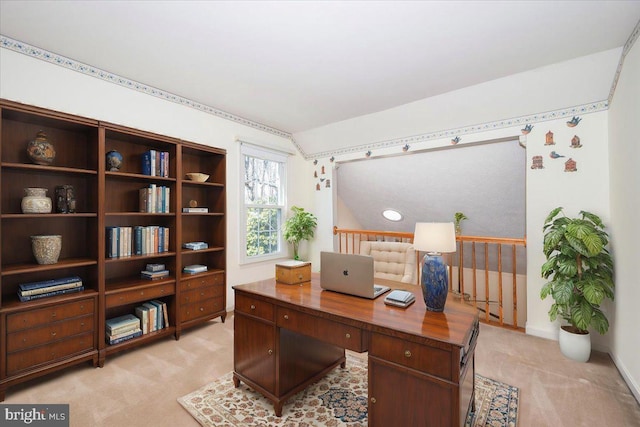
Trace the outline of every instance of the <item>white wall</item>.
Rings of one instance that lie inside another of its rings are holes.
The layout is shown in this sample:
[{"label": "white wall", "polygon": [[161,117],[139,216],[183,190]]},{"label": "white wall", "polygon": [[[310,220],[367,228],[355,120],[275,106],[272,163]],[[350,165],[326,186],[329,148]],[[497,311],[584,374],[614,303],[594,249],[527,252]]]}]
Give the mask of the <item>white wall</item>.
[{"label": "white wall", "polygon": [[[289,140],[197,110],[139,92],[12,51],[0,48],[0,97],[10,100],[110,122],[221,148],[227,149],[227,283],[229,288],[234,285],[274,276],[274,261],[239,266],[239,240],[240,144],[234,141],[237,138],[291,151],[296,149]],[[298,154],[291,157],[289,174],[288,203],[310,208],[313,202],[313,189],[303,181],[295,178],[308,174],[308,163]],[[233,292],[229,291],[227,295],[227,308],[233,307]]]},{"label": "white wall", "polygon": [[624,60],[624,64],[609,112],[609,151],[611,171],[610,180],[611,226],[612,251],[615,263],[616,299],[616,314],[613,320],[611,334],[613,339],[612,356],[622,374],[630,385],[636,397],[640,402],[640,332],[638,334],[640,293],[640,276],[638,272],[638,262],[640,258],[640,222],[637,217],[640,210],[640,147],[639,141],[640,125],[640,46],[637,41]]}]

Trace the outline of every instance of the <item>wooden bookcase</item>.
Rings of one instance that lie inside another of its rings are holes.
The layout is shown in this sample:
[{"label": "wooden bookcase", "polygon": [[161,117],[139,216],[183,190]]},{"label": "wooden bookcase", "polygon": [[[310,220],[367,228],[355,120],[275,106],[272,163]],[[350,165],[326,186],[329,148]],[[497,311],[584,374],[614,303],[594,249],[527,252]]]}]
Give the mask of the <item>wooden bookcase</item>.
[{"label": "wooden bookcase", "polygon": [[[0,394],[2,401],[8,387],[81,362],[91,361],[96,366],[102,366],[109,355],[169,336],[179,338],[181,330],[217,317],[226,318],[226,150],[4,100],[0,100]],[[136,306],[153,299],[166,303],[169,327],[114,345],[106,344],[105,319],[134,312]],[[159,226],[168,230],[168,251],[116,257],[107,252],[107,228],[132,226]],[[84,291],[22,302],[17,298],[19,284],[72,276],[81,276]],[[62,236],[62,249],[57,264],[41,265],[36,263],[31,246],[30,235],[57,234]],[[170,196],[168,213],[140,213],[139,190],[152,184],[168,187]],[[53,202],[52,213],[22,214],[21,201],[26,187],[46,187]],[[50,166],[36,165],[27,154],[27,143],[43,130],[55,148],[56,157]],[[150,176],[142,173],[142,154],[149,150],[168,153],[168,177]],[[75,191],[76,209],[75,213],[56,213],[54,190],[59,185],[72,185]],[[140,272],[150,263],[163,263],[170,272],[169,277],[153,280],[141,279]],[[106,153],[116,149],[124,158],[118,172],[106,169]],[[182,273],[183,266],[200,263],[209,267],[206,272],[193,275]],[[209,208],[207,213],[182,213],[192,199]],[[198,183],[184,179],[187,172],[200,172],[211,175],[207,182]],[[209,248],[201,250],[182,249],[183,243],[204,240]]]}]

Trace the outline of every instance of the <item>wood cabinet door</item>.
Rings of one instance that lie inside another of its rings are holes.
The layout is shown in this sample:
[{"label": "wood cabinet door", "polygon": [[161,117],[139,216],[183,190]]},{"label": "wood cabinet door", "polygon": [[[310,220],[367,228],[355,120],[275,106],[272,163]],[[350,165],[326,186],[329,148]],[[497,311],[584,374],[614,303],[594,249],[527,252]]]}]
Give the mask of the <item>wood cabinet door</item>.
[{"label": "wood cabinet door", "polygon": [[455,395],[455,387],[451,384],[427,376],[400,366],[382,362],[369,356],[369,426],[397,426],[449,427],[457,424],[457,420],[453,420],[453,406],[456,400]]},{"label": "wood cabinet door", "polygon": [[235,372],[249,379],[271,393],[275,392],[276,357],[275,338],[275,325],[261,321],[237,313],[234,317],[234,368]]}]

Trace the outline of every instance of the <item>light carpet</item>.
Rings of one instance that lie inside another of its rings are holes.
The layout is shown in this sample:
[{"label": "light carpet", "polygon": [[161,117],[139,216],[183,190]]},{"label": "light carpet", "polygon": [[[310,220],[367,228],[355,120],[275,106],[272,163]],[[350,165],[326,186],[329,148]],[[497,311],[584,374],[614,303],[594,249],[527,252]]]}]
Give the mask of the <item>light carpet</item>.
[{"label": "light carpet", "polygon": [[[348,356],[346,369],[335,368],[326,377],[297,394],[287,401],[283,408],[282,417],[275,417],[272,403],[242,382],[239,388],[234,387],[231,371],[200,389],[178,399],[180,404],[204,427],[229,427],[270,426],[289,427],[362,427],[367,425],[367,361]],[[467,419],[467,426],[480,427],[516,426],[519,394],[518,388],[476,374],[476,412],[473,419]]]}]

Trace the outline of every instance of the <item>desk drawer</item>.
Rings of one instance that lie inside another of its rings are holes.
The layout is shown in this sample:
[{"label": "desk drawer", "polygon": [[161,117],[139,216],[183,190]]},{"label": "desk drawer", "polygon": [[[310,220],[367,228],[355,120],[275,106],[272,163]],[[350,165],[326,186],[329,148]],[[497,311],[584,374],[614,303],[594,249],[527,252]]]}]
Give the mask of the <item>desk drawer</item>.
[{"label": "desk drawer", "polygon": [[312,337],[317,339],[340,347],[358,352],[362,352],[367,351],[367,347],[362,331],[358,328],[334,321],[317,317],[294,310],[278,307],[277,312],[277,326]]},{"label": "desk drawer", "polygon": [[207,287],[198,289],[194,289],[189,291],[182,291],[180,298],[181,304],[187,304],[196,302],[211,298],[223,296],[224,290],[222,286],[216,286],[212,287]]},{"label": "desk drawer", "polygon": [[24,329],[31,328],[42,325],[48,324],[51,322],[94,313],[94,299],[91,298],[64,304],[13,314],[7,316],[7,332],[9,333]]},{"label": "desk drawer", "polygon": [[249,315],[258,317],[265,320],[272,322],[274,321],[274,308],[273,304],[239,294],[236,294],[235,299],[235,310]]},{"label": "desk drawer", "polygon": [[94,350],[93,339],[94,341],[93,332],[90,332],[75,336],[68,339],[10,354],[7,357],[7,374],[11,375],[20,371],[46,363],[54,362],[76,354]]},{"label": "desk drawer", "polygon": [[39,327],[20,331],[8,334],[7,341],[7,351],[10,352],[21,350],[43,344],[57,341],[76,334],[93,331],[94,321],[93,314],[53,323]]},{"label": "desk drawer", "polygon": [[211,274],[203,276],[200,276],[188,279],[184,279],[180,281],[180,287],[181,291],[186,291],[206,287],[224,284],[224,273],[218,273],[216,274]]},{"label": "desk drawer", "polygon": [[207,316],[219,312],[224,309],[224,302],[222,297],[218,297],[183,305],[181,306],[182,320],[184,322]]},{"label": "desk drawer", "polygon": [[400,339],[377,333],[372,333],[369,354],[376,357],[411,368],[425,372],[446,380],[452,380],[452,356],[449,351]]},{"label": "desk drawer", "polygon": [[147,287],[110,294],[106,296],[106,304],[107,308],[110,308],[131,303],[146,301],[175,294],[175,284],[171,283],[167,283],[162,285]]}]

